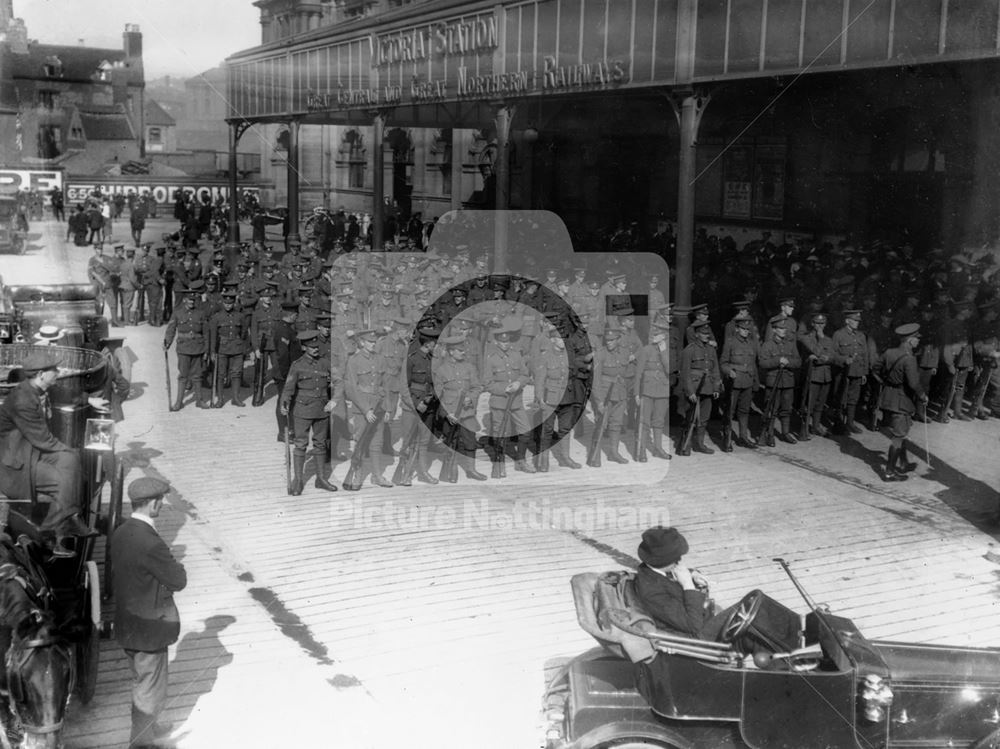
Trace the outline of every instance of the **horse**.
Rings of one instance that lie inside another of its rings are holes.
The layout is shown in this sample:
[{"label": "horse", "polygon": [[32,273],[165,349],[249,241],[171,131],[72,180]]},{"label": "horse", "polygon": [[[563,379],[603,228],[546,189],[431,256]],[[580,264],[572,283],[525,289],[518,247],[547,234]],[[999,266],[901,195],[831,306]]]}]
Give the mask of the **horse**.
[{"label": "horse", "polygon": [[0,670],[0,747],[11,749],[10,736],[14,736],[18,746],[24,749],[57,749],[61,744],[61,734],[67,705],[75,683],[75,664],[73,647],[57,625],[52,606],[52,593],[41,567],[34,559],[33,542],[21,538],[16,545],[3,533],[0,537],[0,652],[5,667]]}]

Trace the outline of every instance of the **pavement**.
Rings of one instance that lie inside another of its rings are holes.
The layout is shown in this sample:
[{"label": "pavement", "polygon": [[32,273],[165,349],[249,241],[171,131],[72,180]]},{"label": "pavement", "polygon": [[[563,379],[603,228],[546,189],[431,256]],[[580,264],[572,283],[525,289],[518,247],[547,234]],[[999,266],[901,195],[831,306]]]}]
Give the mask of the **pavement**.
[{"label": "pavement", "polygon": [[[177,726],[171,741],[178,747],[317,745],[343,747],[537,747],[538,709],[546,663],[589,649],[594,643],[577,625],[568,582],[572,573],[632,567],[640,532],[657,521],[679,525],[691,544],[688,560],[712,581],[714,598],[725,605],[756,587],[801,612],[805,605],[773,557],[785,557],[813,597],[855,620],[867,637],[982,646],[1000,644],[1000,551],[993,517],[1000,502],[999,420],[931,424],[912,431],[919,468],[906,483],[884,484],[874,472],[888,441],[874,432],[764,449],[571,471],[554,467],[545,477],[509,472],[507,481],[326,493],[309,485],[300,498],[286,495],[283,446],[275,441],[273,392],[264,406],[168,412],[161,330],[144,325],[122,329],[134,358],[133,391],[117,436],[117,455],[127,468],[127,481],[146,474],[165,478],[175,487],[159,529],[189,572],[189,587],[176,596],[184,628],[171,656],[168,718]],[[128,736],[129,678],[120,650],[112,640],[103,643],[97,696],[87,707],[72,703],[65,733],[67,747],[125,746]],[[28,256],[0,260],[5,282],[79,280],[90,251],[63,246],[59,225],[40,224]],[[347,466],[340,464],[333,475],[342,481]]]}]

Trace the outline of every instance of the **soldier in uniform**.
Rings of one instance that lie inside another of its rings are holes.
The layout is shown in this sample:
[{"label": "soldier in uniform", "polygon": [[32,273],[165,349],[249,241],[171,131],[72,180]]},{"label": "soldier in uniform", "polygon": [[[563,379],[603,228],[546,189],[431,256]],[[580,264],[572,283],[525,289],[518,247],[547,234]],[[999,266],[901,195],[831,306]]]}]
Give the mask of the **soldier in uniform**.
[{"label": "soldier in uniform", "polygon": [[[399,388],[401,408],[400,430],[403,440],[416,440],[416,475],[419,481],[429,484],[438,484],[437,479],[430,475],[428,450],[436,411],[434,401],[436,397],[432,384],[433,355],[440,331],[432,320],[417,324],[417,334],[406,354],[406,362],[399,372]],[[409,446],[403,443],[403,450]]]},{"label": "soldier in uniform", "polygon": [[443,427],[443,441],[447,448],[455,450],[458,463],[468,478],[483,482],[487,477],[475,469],[476,435],[480,427],[476,415],[476,405],[482,389],[478,382],[474,367],[467,359],[470,344],[464,332],[438,339],[438,344],[445,348],[445,357],[435,357],[432,362],[435,388],[438,396],[440,422]]},{"label": "soldier in uniform", "polygon": [[770,337],[760,346],[759,357],[760,366],[764,374],[764,384],[766,391],[776,387],[775,400],[775,413],[781,426],[779,437],[788,444],[794,444],[798,441],[790,429],[790,421],[793,404],[797,372],[801,366],[801,360],[796,343],[790,335],[795,322],[792,318],[779,314],[769,320]]},{"label": "soldier in uniform", "polygon": [[758,446],[749,431],[749,416],[754,391],[759,388],[758,369],[758,353],[759,345],[755,339],[752,321],[748,316],[735,322],[733,336],[726,336],[719,362],[723,379],[728,383],[729,397],[732,401],[732,410],[736,415],[739,428],[739,436],[735,441],[742,447],[754,449]]},{"label": "soldier in uniform", "polygon": [[827,318],[824,313],[818,312],[813,315],[810,330],[800,335],[798,341],[802,351],[802,359],[812,361],[809,383],[803,382],[802,396],[805,400],[805,407],[809,413],[804,413],[802,418],[810,418],[811,425],[803,430],[802,439],[806,440],[810,439],[810,431],[820,436],[825,436],[827,431],[821,422],[824,407],[828,398],[832,381],[832,367],[835,356],[834,343],[825,333]]},{"label": "soldier in uniform", "polygon": [[704,443],[706,427],[711,411],[713,400],[719,397],[722,383],[720,375],[718,358],[707,319],[693,321],[690,327],[694,332],[694,341],[686,346],[681,353],[679,380],[680,394],[685,400],[688,420],[693,419],[695,425],[693,434],[692,447],[695,451],[707,454],[715,452]]},{"label": "soldier in uniform", "polygon": [[[938,307],[931,303],[924,303],[920,308],[921,318],[920,323],[922,335],[922,344],[916,353],[917,357],[918,371],[921,389],[930,396],[932,380],[937,373],[941,354],[940,340],[935,333],[935,319]],[[930,420],[927,411],[925,402],[916,402],[916,411],[912,419],[925,423]],[[874,342],[870,342],[870,349],[873,353],[872,360],[873,367],[879,357],[874,353],[875,347]]]},{"label": "soldier in uniform", "polygon": [[225,402],[224,391],[227,379],[231,384],[233,393],[232,402],[234,406],[241,407],[245,405],[240,396],[244,358],[247,346],[247,329],[242,311],[235,309],[236,295],[234,291],[226,291],[222,296],[222,310],[217,312],[210,318],[209,325],[210,338],[209,349],[213,356],[216,370],[212,375],[218,379],[219,399],[211,405],[215,408],[221,408]]},{"label": "soldier in uniform", "polygon": [[691,318],[691,323],[689,324],[685,334],[687,344],[689,345],[697,340],[696,323],[706,322],[710,325],[707,329],[709,337],[709,345],[717,348],[717,340],[710,323],[708,305],[703,303],[692,306],[689,310]]},{"label": "soldier in uniform", "polygon": [[[640,349],[636,358],[634,392],[641,416],[639,426],[640,438],[654,456],[663,459],[669,459],[669,455],[662,447],[663,433],[666,427],[671,387],[669,336],[670,330],[670,316],[654,317],[651,323],[650,343]],[[650,441],[648,432],[652,428],[652,436]],[[678,365],[674,361],[673,368]]]},{"label": "soldier in uniform", "polygon": [[[499,460],[502,445],[508,441],[507,435],[511,433],[519,434],[515,455],[516,470],[528,473],[536,473],[535,468],[525,460],[528,443],[526,436],[530,426],[523,400],[523,388],[528,382],[527,366],[519,350],[514,347],[514,340],[520,332],[521,322],[519,318],[509,317],[502,320],[499,327],[493,328],[495,344],[483,358],[483,380],[489,393],[490,430],[495,460]],[[508,427],[505,434],[500,433],[506,411],[508,418]]]},{"label": "soldier in uniform", "polygon": [[184,293],[183,306],[172,317],[166,328],[163,346],[166,351],[177,336],[177,347],[176,351],[178,367],[177,392],[176,402],[169,407],[172,412],[182,409],[184,394],[188,388],[197,388],[196,405],[200,408],[208,408],[202,389],[202,373],[208,354],[209,325],[204,312],[197,304],[203,283],[197,281]]},{"label": "soldier in uniform", "polygon": [[788,340],[793,342],[797,340],[798,334],[798,325],[794,317],[795,305],[796,304],[794,296],[790,294],[783,294],[778,298],[779,311],[768,323],[768,328],[763,337],[765,341],[770,339],[774,320],[783,320],[788,321],[786,324],[786,336]]},{"label": "soldier in uniform", "polygon": [[886,413],[888,430],[891,441],[882,478],[886,482],[906,481],[906,474],[916,468],[916,464],[908,462],[905,441],[910,429],[916,402],[926,401],[927,396],[920,386],[917,362],[914,352],[920,343],[920,326],[915,322],[898,327],[895,331],[899,339],[899,346],[886,351],[880,359],[878,366],[884,380],[879,406]]},{"label": "soldier in uniform", "polygon": [[164,280],[162,276],[163,264],[159,255],[150,256],[147,254],[144,258],[146,262],[141,270],[146,297],[149,324],[154,327],[162,326],[163,304],[162,292]]},{"label": "soldier in uniform", "polygon": [[412,322],[397,312],[395,317],[390,321],[389,331],[376,342],[375,353],[380,359],[386,385],[386,410],[389,417],[383,428],[383,453],[392,456],[396,454],[393,448],[395,441],[392,435],[392,423],[400,402],[400,394],[406,375],[404,371],[407,357],[407,340]]},{"label": "soldier in uniform", "polygon": [[988,419],[984,405],[985,396],[1000,362],[1000,337],[997,324],[998,299],[979,305],[980,318],[973,327],[972,341],[977,372],[971,400],[971,410],[977,419]]},{"label": "soldier in uniform", "polygon": [[[298,305],[289,301],[284,301],[281,305],[280,320],[274,325],[274,339],[275,347],[273,375],[277,393],[282,394],[292,363],[301,356],[301,350],[295,327]],[[276,418],[278,429],[277,441],[284,442],[286,428],[288,424],[287,416],[281,412],[281,397],[276,399]]]},{"label": "soldier in uniform", "polygon": [[624,422],[628,395],[628,367],[631,354],[623,344],[623,330],[615,323],[609,323],[605,330],[603,343],[595,352],[593,363],[594,375],[592,393],[592,405],[597,419],[604,409],[608,409],[605,430],[607,441],[606,455],[613,462],[623,464],[629,461],[617,451]]},{"label": "soldier in uniform", "polygon": [[948,410],[952,408],[956,419],[964,421],[972,420],[964,411],[964,394],[967,382],[974,363],[973,350],[970,340],[970,321],[972,310],[972,302],[960,302],[955,305],[955,317],[944,322],[941,332],[942,346],[941,359],[947,370],[948,382],[945,389],[946,399],[949,393],[953,393],[950,401],[943,404],[937,420],[942,423],[948,423],[949,419]]},{"label": "soldier in uniform", "polygon": [[549,451],[555,457],[559,466],[574,469],[582,468],[580,464],[572,460],[569,453],[569,439],[574,420],[579,414],[577,403],[581,399],[575,391],[573,379],[575,375],[574,353],[568,350],[563,336],[566,322],[557,318],[547,332],[550,344],[541,348],[536,358],[534,377],[534,408],[544,417],[538,429],[538,451],[535,457],[534,466],[539,472],[547,472],[549,468]]},{"label": "soldier in uniform", "polygon": [[383,439],[382,430],[376,423],[379,409],[383,411],[382,419],[387,422],[389,414],[384,410],[386,405],[386,390],[379,359],[374,353],[377,337],[375,330],[366,329],[356,332],[354,337],[359,349],[348,358],[345,375],[345,394],[350,403],[350,421],[355,444],[354,450],[359,450],[361,438],[368,425],[375,425],[367,455],[361,456],[361,469],[358,481],[359,486],[370,472],[372,485],[386,488],[393,487],[382,475],[384,469],[382,451]]},{"label": "soldier in uniform", "polygon": [[261,359],[264,370],[265,379],[271,368],[275,366],[275,331],[280,318],[281,308],[273,303],[273,291],[271,287],[267,287],[260,292],[257,305],[252,312],[250,322],[250,345],[254,357]]},{"label": "soldier in uniform", "polygon": [[315,488],[333,492],[338,488],[328,480],[327,443],[329,423],[328,414],[335,409],[337,403],[343,396],[343,386],[339,372],[334,368],[332,379],[330,362],[320,355],[318,330],[299,331],[296,336],[304,354],[292,363],[279,400],[282,414],[286,416],[291,415],[294,427],[293,481],[288,493],[294,496],[300,495],[303,488],[303,473],[310,433],[312,434],[312,452],[316,467]]},{"label": "soldier in uniform", "polygon": [[105,258],[105,263],[109,276],[109,285],[105,294],[106,304],[111,308],[111,326],[120,327],[122,320],[126,319],[127,313],[124,308],[119,316],[119,306],[121,301],[122,271],[125,262],[124,253],[124,244],[115,244],[113,248],[113,256]]},{"label": "soldier in uniform", "polygon": [[872,345],[859,329],[862,314],[860,310],[852,309],[843,311],[844,326],[835,332],[832,338],[834,361],[839,365],[837,390],[839,404],[838,408],[841,430],[846,433],[858,434],[862,431],[855,423],[857,407],[861,397],[862,388],[866,383],[873,362],[871,361]]}]

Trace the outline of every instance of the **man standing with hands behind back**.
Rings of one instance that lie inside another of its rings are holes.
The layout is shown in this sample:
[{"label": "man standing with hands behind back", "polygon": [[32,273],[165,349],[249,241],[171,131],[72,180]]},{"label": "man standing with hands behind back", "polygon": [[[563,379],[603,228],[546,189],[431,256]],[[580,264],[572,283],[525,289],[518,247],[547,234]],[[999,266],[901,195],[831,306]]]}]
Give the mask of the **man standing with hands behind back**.
[{"label": "man standing with hands behind back", "polygon": [[113,567],[113,588],[116,604],[115,628],[116,636],[128,659],[133,677],[132,696],[132,725],[129,746],[137,749],[156,745],[156,740],[168,736],[171,725],[159,723],[158,718],[166,703],[168,678],[168,646],[177,641],[180,629],[179,616],[172,594],[185,588],[187,581],[185,569],[172,555],[168,547],[155,529],[155,522],[170,487],[167,482],[151,477],[135,479],[128,487],[132,508],[132,515],[116,530],[111,540],[111,560]]}]

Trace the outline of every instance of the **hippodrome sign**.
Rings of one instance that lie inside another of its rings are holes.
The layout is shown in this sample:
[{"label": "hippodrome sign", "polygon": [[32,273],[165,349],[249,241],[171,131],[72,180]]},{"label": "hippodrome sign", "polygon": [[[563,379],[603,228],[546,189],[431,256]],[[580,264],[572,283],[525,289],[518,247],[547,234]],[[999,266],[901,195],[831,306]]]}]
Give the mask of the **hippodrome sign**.
[{"label": "hippodrome sign", "polygon": [[62,188],[63,182],[63,171],[22,170],[0,169],[0,192],[12,192],[29,189],[47,193],[54,188]]},{"label": "hippodrome sign", "polygon": [[[84,201],[99,189],[102,195],[128,194],[132,193],[139,195],[148,192],[157,203],[166,203],[175,201],[177,191],[190,191],[199,202],[206,194],[215,202],[220,196],[228,199],[229,191],[229,184],[191,185],[180,183],[163,184],[149,183],[123,183],[105,182],[69,183],[66,189],[66,200],[72,202]],[[240,191],[244,193],[259,193],[259,187],[247,187],[241,186]]]}]

